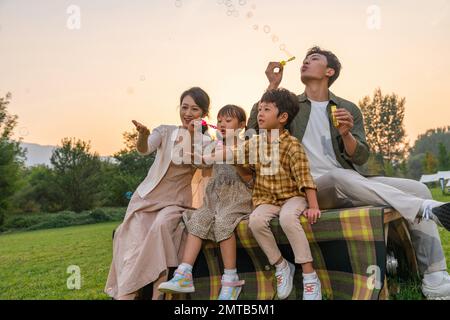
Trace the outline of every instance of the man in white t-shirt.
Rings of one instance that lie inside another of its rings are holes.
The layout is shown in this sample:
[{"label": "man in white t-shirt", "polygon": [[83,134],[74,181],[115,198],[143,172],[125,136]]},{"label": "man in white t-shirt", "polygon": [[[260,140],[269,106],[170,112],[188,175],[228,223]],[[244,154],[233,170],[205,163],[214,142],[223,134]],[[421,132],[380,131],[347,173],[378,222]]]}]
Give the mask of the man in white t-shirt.
[{"label": "man in white t-shirt", "polygon": [[[320,209],[325,209],[367,205],[388,205],[396,209],[410,224],[411,235],[420,271],[423,275],[422,291],[428,299],[450,299],[450,277],[447,271],[447,266],[438,231],[437,224],[450,230],[450,204],[434,201],[429,190],[425,185],[414,180],[395,178],[366,176],[363,166],[369,158],[369,147],[366,141],[363,118],[360,109],[354,104],[335,95],[328,89],[340,74],[341,65],[338,59],[332,52],[314,46],[307,53],[301,68],[301,79],[305,86],[305,92],[299,96],[299,113],[290,125],[290,133],[301,141],[308,157],[312,175],[318,188],[318,197]],[[270,83],[268,89],[275,89],[280,85],[283,74],[283,66],[278,62],[270,62],[266,70],[266,75]],[[257,106],[253,106],[247,127],[257,129]],[[338,127],[333,126],[331,110],[332,106],[336,106],[335,115],[339,123]],[[274,71],[279,67],[279,72]]]}]

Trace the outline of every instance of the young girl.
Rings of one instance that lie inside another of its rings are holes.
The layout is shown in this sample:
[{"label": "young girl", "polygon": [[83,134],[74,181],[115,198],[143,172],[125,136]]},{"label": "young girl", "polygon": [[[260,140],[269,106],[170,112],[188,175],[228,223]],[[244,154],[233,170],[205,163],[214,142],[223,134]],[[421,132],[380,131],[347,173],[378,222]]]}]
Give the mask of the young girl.
[{"label": "young girl", "polygon": [[[236,267],[236,240],[234,231],[239,222],[252,212],[251,188],[252,174],[244,168],[240,168],[227,164],[213,164],[212,177],[206,188],[203,206],[196,210],[188,210],[184,212],[183,217],[188,233],[189,232],[182,262],[178,267],[171,280],[160,284],[159,290],[163,292],[176,293],[191,293],[195,291],[192,278],[192,267],[201,249],[202,240],[211,240],[219,243],[225,269],[222,278],[222,285],[218,300],[236,300],[241,292],[241,286],[245,283],[239,280]],[[237,142],[238,137],[232,138],[237,129],[245,130],[246,118],[245,112],[242,108],[232,105],[227,105],[218,112],[218,143]]]},{"label": "young girl", "polygon": [[[180,225],[182,214],[186,209],[192,207],[192,194],[191,181],[196,169],[191,163],[184,164],[174,160],[175,148],[180,146],[182,140],[186,140],[191,148],[189,138],[194,138],[194,124],[203,117],[208,115],[210,101],[207,93],[200,88],[194,87],[184,92],[180,99],[180,112],[181,126],[162,125],[154,129],[152,133],[143,125],[137,122],[133,121],[139,133],[137,148],[138,152],[144,155],[157,151],[156,158],[146,178],[139,186],[131,199],[123,222],[116,230],[113,242],[113,258],[105,289],[106,293],[116,299],[135,299],[138,290],[153,282],[153,299],[159,299],[161,295],[157,289],[159,283],[167,280],[167,268],[176,267],[179,263],[178,257],[183,229]],[[200,135],[207,140],[205,136]]]}]

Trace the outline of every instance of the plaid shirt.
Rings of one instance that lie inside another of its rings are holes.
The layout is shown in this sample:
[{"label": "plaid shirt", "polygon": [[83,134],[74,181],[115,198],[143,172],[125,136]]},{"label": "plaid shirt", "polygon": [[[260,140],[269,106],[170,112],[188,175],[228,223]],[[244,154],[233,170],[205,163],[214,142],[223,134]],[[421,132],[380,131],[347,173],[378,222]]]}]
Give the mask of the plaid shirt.
[{"label": "plaid shirt", "polygon": [[[308,160],[303,148],[298,139],[290,135],[288,130],[283,130],[278,138],[270,143],[263,143],[268,140],[265,136],[260,146],[260,138],[263,135],[256,136],[245,142],[243,150],[244,154],[239,155],[239,152],[234,152],[234,162],[239,164],[252,167],[256,172],[256,176],[252,198],[254,207],[263,204],[270,204],[280,206],[293,197],[298,196],[305,197],[304,188],[317,189],[310,173]],[[250,150],[256,150],[256,159],[251,157]],[[266,155],[259,153],[266,150]]]}]

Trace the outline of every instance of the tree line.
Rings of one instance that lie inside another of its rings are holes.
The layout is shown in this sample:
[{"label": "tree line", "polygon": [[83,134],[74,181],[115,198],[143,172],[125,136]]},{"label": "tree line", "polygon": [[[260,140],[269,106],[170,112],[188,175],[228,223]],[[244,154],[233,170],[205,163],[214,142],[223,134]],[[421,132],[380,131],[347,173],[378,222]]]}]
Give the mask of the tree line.
[{"label": "tree line", "polygon": [[[79,212],[97,207],[112,206],[126,206],[132,193],[144,178],[154,160],[154,154],[144,157],[139,155],[135,149],[137,131],[123,133],[124,148],[113,155],[112,160],[102,160],[99,155],[91,150],[90,143],[74,138],[64,138],[51,156],[51,166],[41,165],[30,167],[23,165],[26,153],[20,146],[20,141],[13,141],[12,136],[19,119],[7,111],[11,100],[11,94],[0,97],[0,226],[3,222],[5,213],[40,212],[57,212],[65,210]],[[378,87],[372,97],[366,96],[358,103],[364,117],[367,139],[372,152],[366,168],[373,174],[419,179],[422,174],[433,173],[439,170],[450,170],[450,127],[431,129],[419,136],[412,147],[409,146],[403,123],[404,119],[406,100],[395,94],[383,94]]]},{"label": "tree line", "polygon": [[404,127],[404,122],[406,99],[393,93],[384,95],[378,87],[372,97],[366,96],[358,103],[364,118],[367,140],[371,150],[371,155],[367,165],[369,173],[397,177],[420,179],[421,175],[435,173],[439,170],[443,171],[450,170],[450,126],[428,130],[419,136],[412,146],[409,145]]}]

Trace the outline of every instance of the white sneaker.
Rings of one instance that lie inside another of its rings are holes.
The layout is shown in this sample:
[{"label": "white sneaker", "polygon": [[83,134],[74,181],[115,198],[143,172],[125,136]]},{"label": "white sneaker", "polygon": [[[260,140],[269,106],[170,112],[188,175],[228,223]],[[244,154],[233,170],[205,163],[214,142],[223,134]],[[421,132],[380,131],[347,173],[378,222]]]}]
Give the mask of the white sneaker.
[{"label": "white sneaker", "polygon": [[435,221],[438,226],[444,227],[448,231],[450,231],[450,203],[444,203],[433,200],[425,200],[422,205],[421,212],[422,210],[422,218],[426,220],[431,220]]},{"label": "white sneaker", "polygon": [[159,292],[170,293],[191,293],[195,292],[195,288],[193,284],[192,273],[181,270],[177,268],[174,273],[173,278],[166,282],[161,283],[158,288]]},{"label": "white sneaker", "polygon": [[228,277],[224,275],[223,274],[221,283],[222,285],[218,300],[237,300],[242,289],[242,287],[245,283],[245,281],[243,280],[239,280],[238,276],[234,277],[235,278]]},{"label": "white sneaker", "polygon": [[277,295],[279,299],[286,299],[290,294],[292,290],[293,286],[293,280],[295,272],[295,266],[291,263],[286,260],[287,266],[284,268],[277,271],[276,270],[275,276],[277,280]]},{"label": "white sneaker", "polygon": [[322,300],[321,285],[320,281],[317,275],[313,278],[305,279],[305,275],[303,278],[303,289],[304,287],[303,294],[303,300]]},{"label": "white sneaker", "polygon": [[432,285],[429,283],[424,279],[422,282],[422,291],[425,296],[428,300],[450,300],[450,276],[447,272],[443,272],[443,275],[440,283],[436,285]]}]

